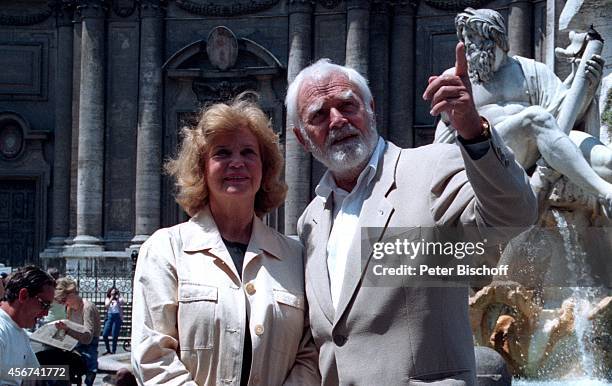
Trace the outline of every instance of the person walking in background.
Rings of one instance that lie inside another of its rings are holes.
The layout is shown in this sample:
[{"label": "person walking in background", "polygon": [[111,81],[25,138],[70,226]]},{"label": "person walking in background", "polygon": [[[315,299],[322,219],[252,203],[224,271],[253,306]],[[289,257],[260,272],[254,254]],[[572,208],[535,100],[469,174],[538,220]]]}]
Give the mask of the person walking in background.
[{"label": "person walking in background", "polygon": [[[105,302],[105,307],[107,311],[107,316],[104,324],[103,337],[106,349],[106,353],[103,355],[116,353],[117,343],[123,320],[123,307],[125,303],[124,299],[120,295],[120,291],[114,286],[107,291]],[[109,343],[109,337],[112,333],[112,351]]]},{"label": "person walking in background", "polygon": [[87,370],[85,380],[86,386],[92,386],[96,377],[97,369],[98,347],[101,325],[99,313],[95,305],[89,301],[80,297],[77,287],[77,283],[71,278],[65,277],[58,280],[55,292],[55,297],[57,301],[66,306],[67,319],[74,322],[82,325],[86,328],[86,332],[82,333],[72,330],[64,323],[60,321],[55,323],[57,328],[66,331],[66,334],[78,340],[80,342],[75,349],[84,358]]}]

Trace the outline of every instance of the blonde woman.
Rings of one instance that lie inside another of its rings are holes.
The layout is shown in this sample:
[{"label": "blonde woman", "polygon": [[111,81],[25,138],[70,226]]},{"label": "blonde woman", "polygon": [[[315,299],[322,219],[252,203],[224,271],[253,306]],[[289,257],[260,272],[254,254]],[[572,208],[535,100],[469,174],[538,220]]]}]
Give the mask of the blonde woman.
[{"label": "blonde woman", "polygon": [[66,311],[67,319],[73,322],[83,325],[87,331],[79,332],[72,330],[64,323],[60,321],[54,325],[58,328],[67,332],[65,333],[80,341],[75,350],[80,353],[85,362],[86,371],[85,384],[88,386],[93,386],[97,371],[98,345],[101,328],[100,315],[95,305],[89,301],[80,297],[77,284],[72,278],[64,277],[58,280],[56,284],[55,297],[56,301],[66,306]]},{"label": "blonde woman", "polygon": [[178,157],[167,165],[170,174],[176,178],[177,201],[192,218],[188,222],[158,231],[150,237],[140,250],[135,276],[132,337],[132,363],[139,383],[147,385],[303,385],[319,385],[320,381],[317,365],[317,353],[309,333],[304,292],[302,245],[265,225],[260,217],[283,203],[287,187],[280,179],[283,163],[277,137],[264,113],[252,102],[238,99],[230,104],[215,104],[201,113],[197,126],[183,131],[184,139]]}]

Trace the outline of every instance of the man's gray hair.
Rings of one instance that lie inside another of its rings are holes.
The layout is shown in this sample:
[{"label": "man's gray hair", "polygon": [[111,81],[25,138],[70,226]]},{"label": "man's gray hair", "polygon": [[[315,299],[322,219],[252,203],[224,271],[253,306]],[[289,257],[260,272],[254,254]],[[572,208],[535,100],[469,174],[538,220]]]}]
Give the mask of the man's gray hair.
[{"label": "man's gray hair", "polygon": [[480,9],[466,8],[463,12],[458,14],[455,19],[457,33],[459,40],[463,42],[463,32],[466,28],[477,33],[481,36],[487,39],[492,40],[505,52],[509,51],[508,41],[506,28],[504,20],[500,13],[494,10],[488,9]]},{"label": "man's gray hair", "polygon": [[303,131],[303,123],[300,116],[298,108],[298,103],[299,91],[305,80],[315,79],[314,80],[326,78],[333,73],[340,73],[347,77],[350,83],[356,87],[362,99],[369,114],[374,114],[371,110],[372,94],[368,86],[368,81],[358,72],[354,69],[332,63],[330,59],[323,58],[300,71],[296,77],[291,83],[288,88],[285,103],[287,110],[287,116],[288,126],[298,128]]}]

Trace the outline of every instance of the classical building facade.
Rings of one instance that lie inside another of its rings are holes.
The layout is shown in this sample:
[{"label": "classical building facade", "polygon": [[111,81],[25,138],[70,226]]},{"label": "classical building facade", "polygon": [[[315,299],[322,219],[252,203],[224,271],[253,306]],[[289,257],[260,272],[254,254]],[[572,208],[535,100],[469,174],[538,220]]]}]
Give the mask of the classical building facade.
[{"label": "classical building facade", "polygon": [[508,20],[511,51],[555,65],[551,47],[559,43],[554,22],[561,10],[556,0],[371,0],[44,0],[18,1],[0,0],[0,263],[12,266],[35,263],[44,265],[55,258],[103,256],[123,258],[159,227],[172,225],[187,218],[174,202],[172,181],[162,175],[162,162],[176,152],[180,128],[191,122],[201,105],[229,98],[246,89],[256,89],[284,145],[289,191],[285,205],[267,218],[269,223],[288,234],[294,233],[297,218],[310,199],[323,168],[302,151],[293,135],[285,130],[284,96],[287,85],[303,67],[323,56],[353,67],[368,77],[375,97],[378,129],[385,137],[410,148],[431,142],[435,121],[421,97],[428,77],[453,65],[456,40],[453,22],[455,14],[467,6],[497,8]]}]

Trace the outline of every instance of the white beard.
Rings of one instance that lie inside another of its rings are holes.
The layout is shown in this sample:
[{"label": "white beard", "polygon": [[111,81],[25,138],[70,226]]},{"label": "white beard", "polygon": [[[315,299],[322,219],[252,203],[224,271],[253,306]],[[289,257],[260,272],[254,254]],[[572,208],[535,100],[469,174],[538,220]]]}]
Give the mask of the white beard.
[{"label": "white beard", "polygon": [[494,73],[493,68],[495,61],[495,48],[489,50],[485,49],[476,51],[468,56],[468,73],[471,81],[476,84],[489,82],[493,77]]},{"label": "white beard", "polygon": [[[332,171],[343,173],[351,171],[365,164],[368,160],[377,142],[377,134],[375,129],[371,125],[366,134],[362,134],[358,129],[348,123],[340,129],[330,130],[323,149],[317,148],[308,135],[304,136],[307,144],[314,157]],[[339,143],[333,143],[340,139],[344,138],[351,135],[356,135]]]}]

